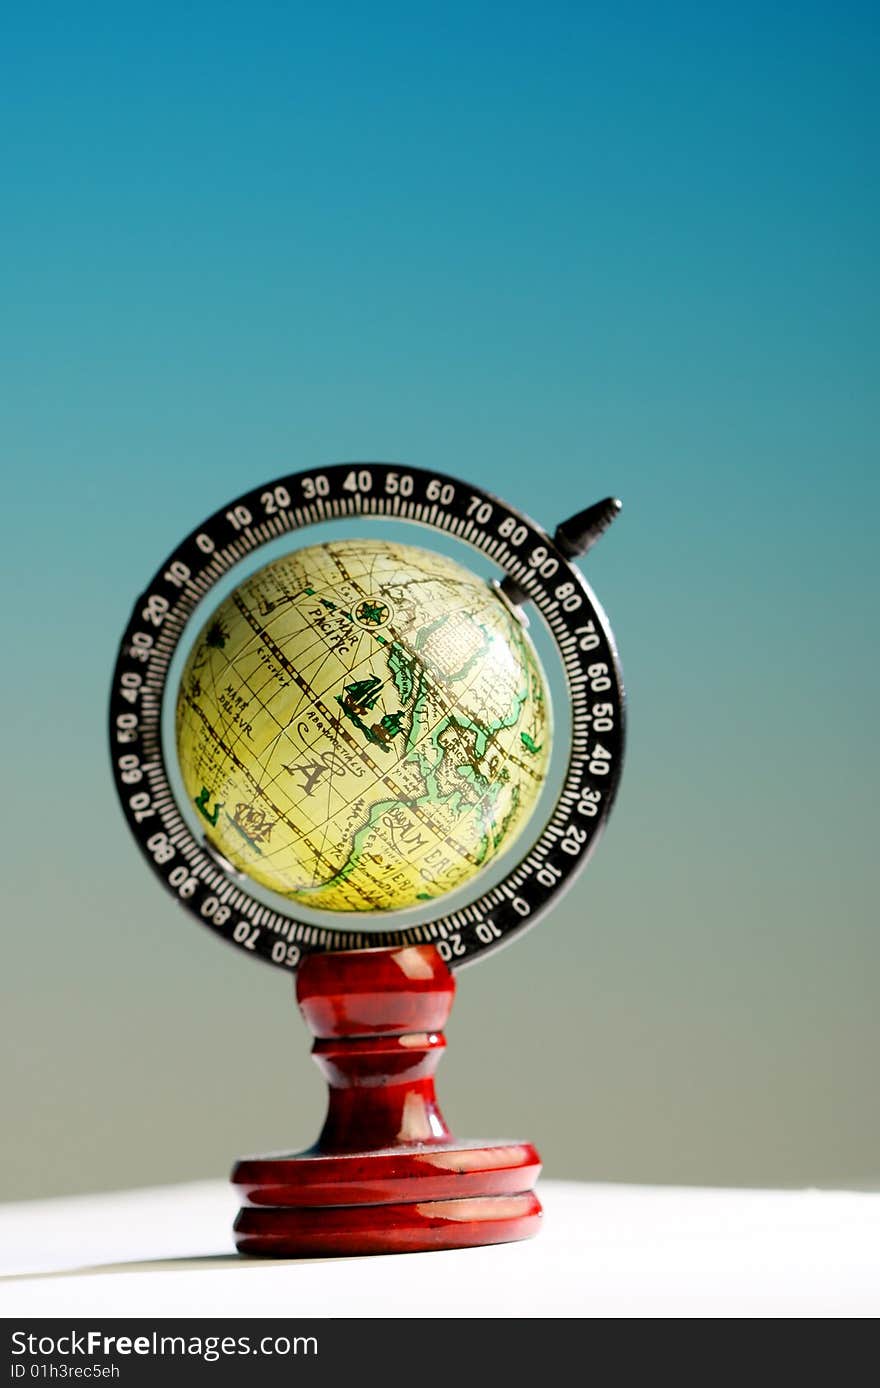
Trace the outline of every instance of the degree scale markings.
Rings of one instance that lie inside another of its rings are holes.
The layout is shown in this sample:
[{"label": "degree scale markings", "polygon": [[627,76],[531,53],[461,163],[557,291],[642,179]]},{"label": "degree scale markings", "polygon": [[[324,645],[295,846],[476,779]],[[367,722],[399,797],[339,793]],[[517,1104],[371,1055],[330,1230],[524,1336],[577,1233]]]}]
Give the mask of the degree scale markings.
[{"label": "degree scale markings", "polygon": [[[117,660],[110,706],[110,732],[115,781],[126,818],[147,860],[181,905],[233,943],[283,968],[293,969],[305,951],[407,944],[434,940],[451,966],[467,963],[536,922],[586,863],[611,808],[619,777],[623,744],[623,688],[613,639],[604,614],[580,572],[539,526],[501,500],[459,479],[402,465],[350,463],[283,476],[229,503],[188,536],[163,565],[134,607]],[[503,881],[466,906],[425,924],[374,931],[307,925],[264,904],[224,872],[193,835],[177,808],[162,755],[162,698],[171,661],[193,611],[219,579],[261,545],[324,520],[361,516],[391,517],[452,534],[499,565],[514,588],[537,604],[558,647],[571,701],[573,738],[563,786],[543,830]],[[593,699],[604,711],[598,719],[589,711]]]}]

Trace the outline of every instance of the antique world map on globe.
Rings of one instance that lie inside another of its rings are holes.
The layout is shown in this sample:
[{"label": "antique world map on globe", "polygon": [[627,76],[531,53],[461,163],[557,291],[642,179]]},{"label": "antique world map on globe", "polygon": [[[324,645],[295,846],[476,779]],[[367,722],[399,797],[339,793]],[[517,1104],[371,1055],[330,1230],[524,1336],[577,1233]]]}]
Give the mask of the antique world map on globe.
[{"label": "antique world map on globe", "polygon": [[380,540],[342,540],[305,548],[273,561],[244,582],[218,607],[195,641],[181,678],[176,713],[177,752],[185,789],[210,844],[249,877],[290,899],[322,910],[382,912],[415,906],[463,885],[513,842],[533,810],[550,762],[550,707],[544,675],[524,628],[488,584],[450,558],[412,546]]}]

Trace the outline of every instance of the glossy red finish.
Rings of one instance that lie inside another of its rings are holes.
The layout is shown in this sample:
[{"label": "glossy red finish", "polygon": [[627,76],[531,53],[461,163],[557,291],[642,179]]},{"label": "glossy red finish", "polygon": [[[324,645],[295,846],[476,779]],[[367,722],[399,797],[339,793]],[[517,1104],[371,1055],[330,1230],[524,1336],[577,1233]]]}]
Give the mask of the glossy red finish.
[{"label": "glossy red finish", "polygon": [[302,963],[296,979],[296,997],[310,1030],[318,1038],[339,1038],[442,1031],[450,1012],[455,990],[455,980],[433,946],[414,946],[401,949],[382,948],[309,955]]},{"label": "glossy red finish", "polygon": [[242,1208],[235,1222],[236,1243],[240,1252],[283,1257],[369,1254],[379,1252],[411,1252],[468,1247],[528,1238],[538,1232],[542,1207],[533,1191],[514,1195],[411,1203],[285,1210]]},{"label": "glossy red finish", "polygon": [[353,1155],[287,1154],[238,1161],[234,1179],[244,1198],[253,1206],[298,1206],[307,1207],[453,1199],[503,1194],[517,1194],[532,1188],[540,1171],[540,1156],[529,1143],[492,1144],[450,1141],[448,1147],[402,1145],[397,1150],[366,1152]]},{"label": "glossy red finish", "polygon": [[526,1238],[537,1232],[541,1210],[532,1189],[540,1170],[540,1158],[530,1143],[456,1143],[446,1125],[436,1099],[433,1074],[446,1043],[440,1031],[449,1014],[454,992],[454,980],[433,946],[308,955],[297,979],[297,998],[316,1039],[312,1052],[329,1085],[327,1120],[315,1147],[305,1153],[241,1159],[231,1175],[245,1202],[234,1225],[240,1252],[286,1257],[454,1248]]}]

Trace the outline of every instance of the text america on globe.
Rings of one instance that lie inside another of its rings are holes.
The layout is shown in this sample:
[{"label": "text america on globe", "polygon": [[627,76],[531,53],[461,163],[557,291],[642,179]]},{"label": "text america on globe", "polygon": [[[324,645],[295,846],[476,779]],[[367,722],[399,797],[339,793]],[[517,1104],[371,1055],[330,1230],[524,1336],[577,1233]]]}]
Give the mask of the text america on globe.
[{"label": "text america on globe", "polygon": [[273,561],[244,582],[218,607],[194,643],[181,678],[176,717],[177,750],[184,785],[210,844],[247,876],[290,899],[322,910],[382,912],[413,906],[460,887],[513,842],[533,809],[549,765],[550,699],[537,656],[521,624],[489,585],[450,558],[401,543],[361,539],[314,545]]}]

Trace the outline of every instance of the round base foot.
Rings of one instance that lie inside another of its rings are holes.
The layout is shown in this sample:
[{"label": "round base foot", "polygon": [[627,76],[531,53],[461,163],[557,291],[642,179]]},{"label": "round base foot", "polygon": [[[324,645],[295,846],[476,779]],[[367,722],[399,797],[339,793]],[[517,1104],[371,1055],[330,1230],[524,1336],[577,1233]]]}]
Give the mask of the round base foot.
[{"label": "round base foot", "polygon": [[473,1143],[417,1144],[358,1154],[329,1155],[313,1152],[242,1159],[231,1176],[245,1200],[234,1225],[237,1249],[242,1253],[277,1257],[354,1255],[458,1248],[527,1239],[539,1231],[542,1207],[532,1189],[540,1170],[540,1158],[530,1143]]}]

